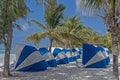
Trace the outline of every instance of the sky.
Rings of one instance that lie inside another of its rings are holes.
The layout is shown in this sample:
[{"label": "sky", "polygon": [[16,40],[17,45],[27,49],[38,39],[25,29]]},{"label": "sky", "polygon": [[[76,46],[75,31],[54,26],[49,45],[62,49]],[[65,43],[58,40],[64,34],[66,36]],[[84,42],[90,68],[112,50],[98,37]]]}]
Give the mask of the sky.
[{"label": "sky", "polygon": [[[22,29],[25,31],[20,31],[16,29],[14,29],[13,36],[12,49],[14,48],[15,44],[24,44],[33,45],[33,43],[31,42],[26,42],[25,39],[27,36],[36,32],[40,32],[42,30],[36,26],[38,25],[36,25],[32,23],[31,23],[30,27],[27,22],[31,19],[35,19],[41,22],[42,23],[44,23],[44,12],[43,14],[44,10],[43,5],[40,6],[36,5],[35,0],[31,0],[31,1],[29,0],[29,2],[27,2],[27,6],[29,7],[32,12],[28,13],[28,14],[26,18],[27,19],[20,19],[16,22],[22,26]],[[65,13],[64,13],[66,17],[68,17],[76,15],[80,17],[81,21],[83,24],[84,25],[91,28],[95,31],[99,33],[101,35],[102,35],[106,34],[107,30],[106,32],[106,27],[101,18],[100,18],[96,16],[92,16],[82,15],[78,7],[79,7],[78,2],[80,0],[58,0],[58,3],[61,3],[65,5],[66,6]],[[40,47],[48,46],[49,45],[49,41],[46,39],[42,40],[40,43]],[[4,49],[3,44],[2,46],[1,44],[0,49]]]}]

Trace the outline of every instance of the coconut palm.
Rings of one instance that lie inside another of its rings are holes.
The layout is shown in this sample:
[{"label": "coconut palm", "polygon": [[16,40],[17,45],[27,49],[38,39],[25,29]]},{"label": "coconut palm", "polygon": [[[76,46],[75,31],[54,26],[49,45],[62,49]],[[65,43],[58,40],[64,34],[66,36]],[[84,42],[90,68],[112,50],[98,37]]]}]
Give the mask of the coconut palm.
[{"label": "coconut palm", "polygon": [[89,40],[88,38],[90,44],[91,43],[98,45],[103,43],[100,42],[102,41],[101,38],[102,40],[101,36],[96,32],[92,31],[90,32],[89,33],[89,38],[88,36]]},{"label": "coconut palm", "polygon": [[95,42],[95,40],[94,40],[98,35],[98,34],[94,32],[91,28],[87,27],[85,27],[83,26],[77,33],[77,35],[82,35],[78,37],[82,37],[80,38],[84,39],[84,42],[91,43]]},{"label": "coconut palm", "polygon": [[21,17],[25,17],[28,11],[28,7],[26,5],[24,0],[2,0],[4,1],[0,1],[0,24],[1,22],[0,26],[1,30],[0,29],[1,36],[0,34],[1,38],[0,41],[4,44],[5,48],[5,52],[4,63],[4,68],[3,72],[4,76],[9,76],[10,74],[9,69],[9,65],[10,51],[11,47],[12,39],[13,28],[15,27],[14,24],[14,23],[17,19]]},{"label": "coconut palm", "polygon": [[[119,19],[120,13],[119,15],[120,9],[120,0],[80,0],[81,5],[84,7],[81,7],[85,9],[83,10],[88,9],[90,12],[95,13],[99,13],[101,14],[98,14],[103,20],[105,23],[108,29],[108,30],[111,34],[112,45],[113,61],[113,74],[117,77],[115,78],[119,79],[118,76],[119,76],[118,73],[118,56],[119,50],[118,52],[118,47],[119,43],[118,45],[119,40],[118,37],[120,32],[119,29],[120,29],[119,26],[120,28],[119,23]],[[100,13],[101,11],[102,13]]]},{"label": "coconut palm", "polygon": [[81,44],[82,41],[83,43],[83,39],[77,36],[76,33],[81,29],[82,25],[82,23],[80,21],[79,17],[75,16],[70,17],[68,20],[67,20],[57,29],[59,32],[59,34],[61,38],[60,37],[61,41],[65,42],[64,43],[64,46],[67,47],[73,47],[74,45],[74,47]]},{"label": "coconut palm", "polygon": [[110,51],[111,49],[111,37],[110,33],[108,33],[102,37],[102,41],[104,42],[104,47],[107,47]]},{"label": "coconut palm", "polygon": [[[82,38],[78,37],[82,35],[77,36],[77,34],[76,36],[77,32],[81,30],[83,25],[82,24],[79,17],[75,16],[70,17],[67,21],[66,19],[65,23],[61,26],[62,30],[60,30],[61,32],[60,33],[61,39],[62,37],[61,41],[63,41],[65,45],[65,47],[69,48],[70,50],[71,55],[74,56],[74,54],[72,52],[72,48],[77,47],[79,47],[80,46],[83,41],[84,43],[84,40]],[[76,66],[78,66],[79,67],[77,63],[79,62],[76,60]]]},{"label": "coconut palm", "polygon": [[39,43],[41,39],[46,37],[49,38],[50,42],[49,51],[51,51],[51,46],[52,48],[53,41],[57,40],[60,41],[58,37],[57,39],[58,35],[58,33],[57,33],[56,29],[62,22],[63,18],[63,14],[65,7],[61,4],[57,5],[57,3],[55,4],[56,3],[53,4],[54,1],[56,2],[56,0],[52,0],[48,0],[46,3],[45,8],[45,18],[44,16],[45,20],[45,24],[43,24],[36,20],[32,19],[31,21],[38,25],[38,27],[39,27],[44,31],[42,32],[35,33],[27,37],[26,40],[28,41],[32,40],[35,44],[38,44]]}]

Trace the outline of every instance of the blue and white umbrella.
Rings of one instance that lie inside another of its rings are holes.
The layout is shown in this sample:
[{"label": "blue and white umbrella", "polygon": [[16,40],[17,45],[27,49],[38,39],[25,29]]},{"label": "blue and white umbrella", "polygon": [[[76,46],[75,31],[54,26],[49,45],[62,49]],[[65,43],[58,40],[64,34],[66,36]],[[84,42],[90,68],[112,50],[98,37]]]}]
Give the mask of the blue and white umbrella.
[{"label": "blue and white umbrella", "polygon": [[16,58],[15,69],[15,70],[20,71],[39,71],[46,70],[47,69],[47,65],[48,65],[42,57],[42,56],[36,48],[32,46],[19,44],[17,45],[16,45],[14,50]]},{"label": "blue and white umbrella", "polygon": [[74,62],[75,61],[72,55],[72,52],[68,49],[63,48],[62,51],[64,52],[68,59],[68,62]]},{"label": "blue and white umbrella", "polygon": [[83,51],[82,64],[85,66],[83,67],[90,68],[106,68],[107,67],[106,64],[107,64],[106,61],[106,57],[105,57],[100,49],[98,49],[98,47],[91,44],[89,44],[83,43]]},{"label": "blue and white umbrella", "polygon": [[48,49],[44,48],[39,48],[39,51],[42,56],[43,59],[48,63],[48,67],[56,67],[57,65],[56,59],[55,59],[53,55]]},{"label": "blue and white umbrella", "polygon": [[80,56],[80,57],[82,60],[83,50],[82,48],[79,48],[78,52]]},{"label": "blue and white umbrella", "polygon": [[53,55],[57,61],[57,63],[58,65],[63,64],[67,64],[68,63],[68,59],[64,52],[60,49],[59,48],[55,48],[53,52]]},{"label": "blue and white umbrella", "polygon": [[101,46],[96,47],[99,49],[97,50],[100,50],[103,54],[106,60],[106,64],[109,65],[110,61],[110,57],[109,54],[111,54],[109,50],[108,49]]},{"label": "blue and white umbrella", "polygon": [[72,52],[74,56],[75,60],[80,59],[80,55],[77,48],[73,48],[72,51]]}]

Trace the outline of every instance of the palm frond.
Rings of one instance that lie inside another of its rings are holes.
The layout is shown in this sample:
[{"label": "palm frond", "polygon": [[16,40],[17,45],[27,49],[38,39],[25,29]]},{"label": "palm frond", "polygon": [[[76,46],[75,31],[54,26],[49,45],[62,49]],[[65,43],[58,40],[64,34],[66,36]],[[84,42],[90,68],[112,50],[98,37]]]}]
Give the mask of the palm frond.
[{"label": "palm frond", "polygon": [[74,41],[81,42],[85,41],[82,39],[77,37],[76,35],[64,32],[59,34],[61,35],[61,37],[67,40]]},{"label": "palm frond", "polygon": [[46,26],[45,26],[36,20],[32,19],[31,20],[32,22],[38,25],[38,27],[39,27],[44,30],[46,30]]},{"label": "palm frond", "polygon": [[39,33],[35,33],[33,34],[28,36],[26,39],[27,42],[32,41],[35,43],[33,44],[38,44],[41,40],[42,39],[46,37],[47,37],[48,33],[46,32],[37,32]]},{"label": "palm frond", "polygon": [[63,12],[65,8],[64,6],[60,4],[61,5],[59,5],[55,8],[51,10],[52,9],[47,8],[45,11],[45,19],[47,24],[49,24],[49,27],[48,25],[49,29],[53,29],[57,27],[61,22],[63,17]]},{"label": "palm frond", "polygon": [[[91,15],[97,13],[99,13],[101,10],[103,14],[103,9],[105,11],[109,9],[110,10],[113,6],[113,0],[80,0],[80,8],[82,13],[83,11],[83,14]],[[117,0],[115,4],[117,5],[115,5],[116,7],[116,11],[119,12],[120,8],[119,4],[120,6],[120,0]]]},{"label": "palm frond", "polygon": [[54,38],[54,42],[55,44],[64,45],[65,43],[59,38]]},{"label": "palm frond", "polygon": [[105,8],[105,1],[107,0],[80,0],[80,8],[83,15],[87,15],[85,14],[90,15],[92,15],[98,12],[99,12],[99,10],[103,9],[104,6]]}]

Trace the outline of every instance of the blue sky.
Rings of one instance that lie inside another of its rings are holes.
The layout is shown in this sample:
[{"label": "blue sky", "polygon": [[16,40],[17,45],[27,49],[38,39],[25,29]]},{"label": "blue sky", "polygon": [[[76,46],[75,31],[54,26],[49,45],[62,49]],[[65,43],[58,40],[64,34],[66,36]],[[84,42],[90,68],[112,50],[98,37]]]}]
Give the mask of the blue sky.
[{"label": "blue sky", "polygon": [[[39,21],[44,23],[44,12],[43,14],[44,9],[43,6],[37,6],[35,2],[35,0],[31,0],[31,1],[27,3],[27,4],[33,12],[29,13],[26,19],[24,20],[25,19],[20,19],[17,23],[21,24],[22,28],[23,26],[24,31],[20,31],[16,29],[14,29],[13,38],[12,48],[13,48],[15,44],[19,43],[23,44],[27,44],[32,45],[32,42],[25,42],[25,38],[29,35],[33,33],[41,31],[40,28],[38,28],[35,24],[31,24],[31,26],[27,27],[25,26],[28,26],[27,22],[32,18],[37,19],[35,20],[39,20]],[[106,28],[102,20],[103,19],[98,18],[100,17],[92,16],[83,16],[79,10],[77,10],[78,5],[76,5],[76,4],[78,0],[58,0],[58,2],[64,4],[66,7],[65,12],[65,16],[68,17],[75,15],[79,16],[81,20],[85,26],[90,27],[95,31],[102,35],[104,35],[106,32]],[[40,47],[44,46],[48,46],[49,45],[49,41],[47,40],[42,40],[40,44]],[[0,49],[3,49],[3,44],[1,47],[0,45]]]}]

